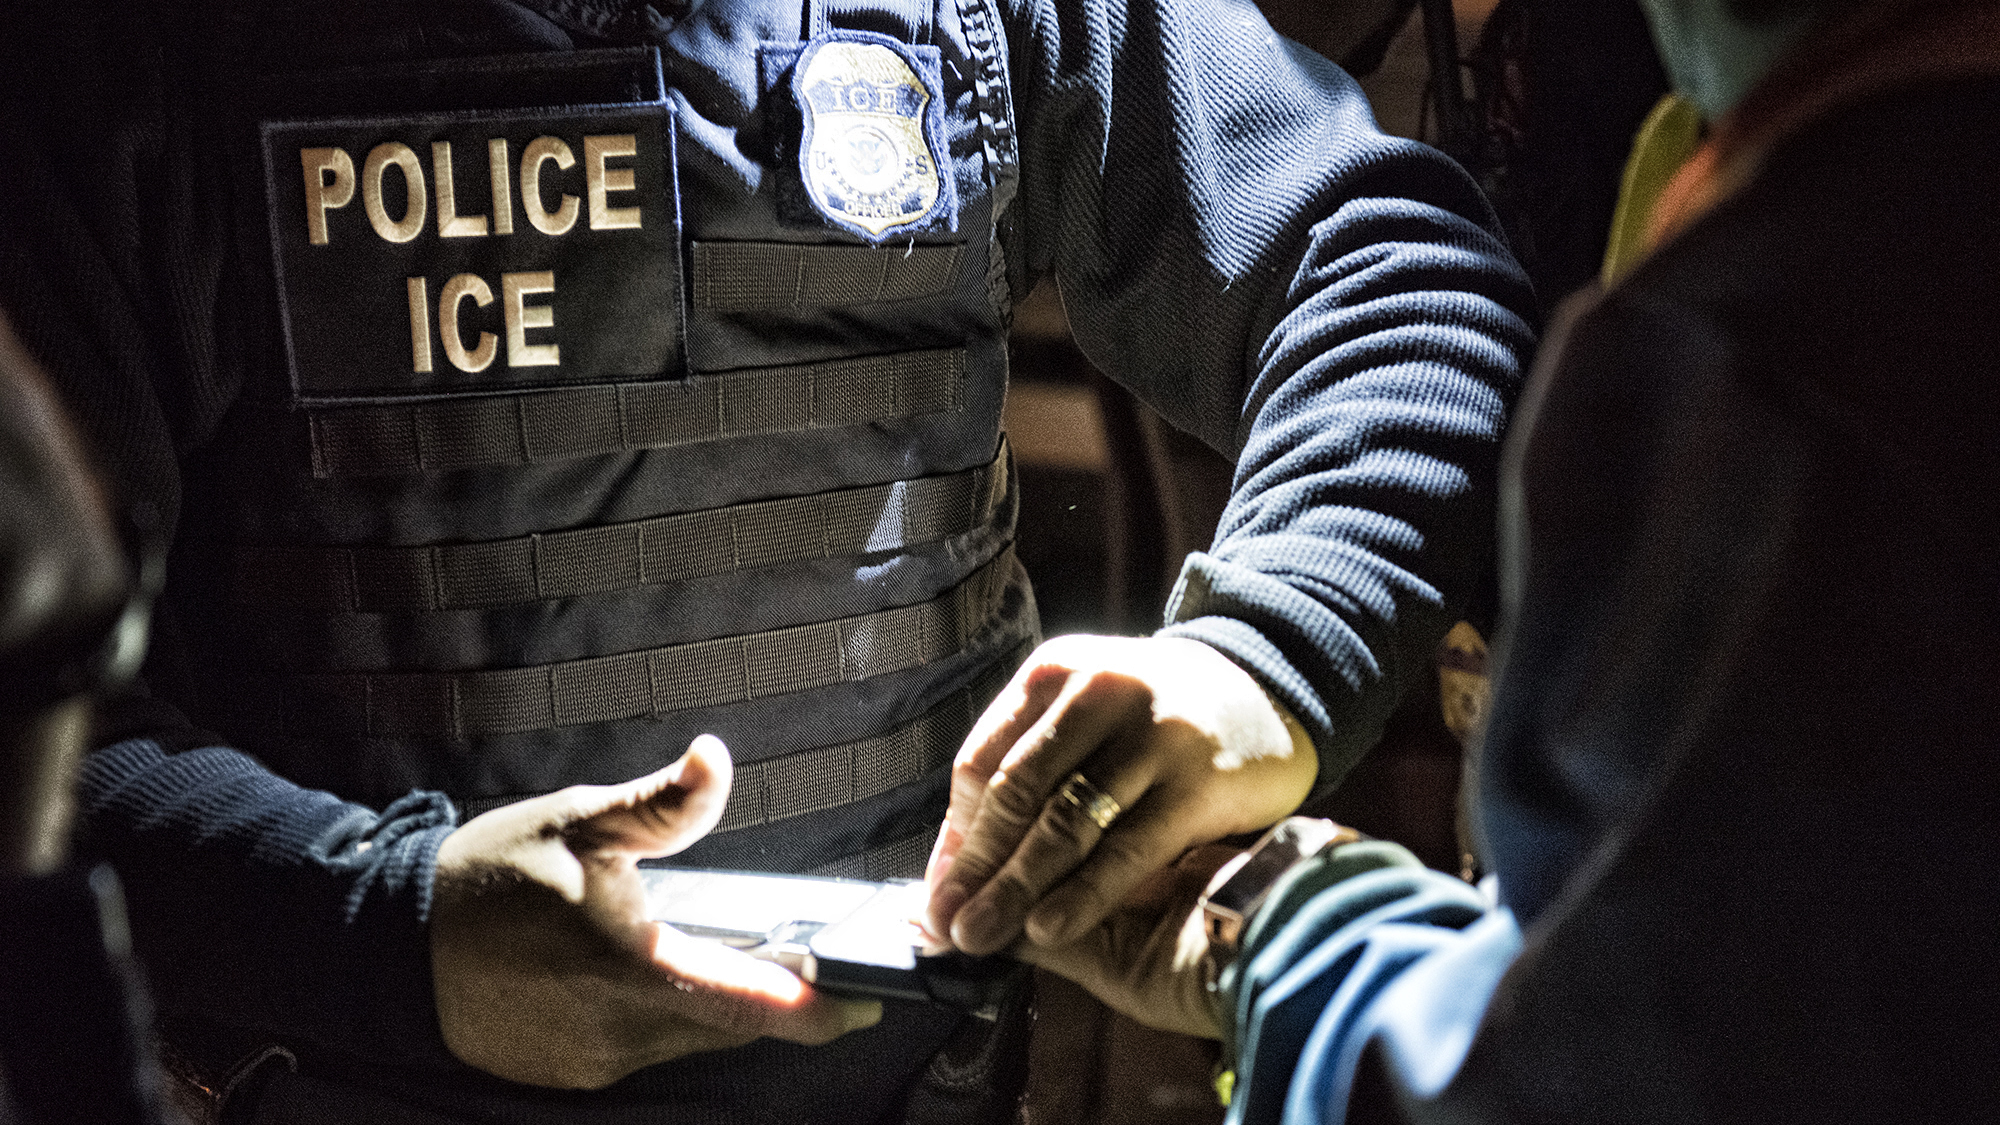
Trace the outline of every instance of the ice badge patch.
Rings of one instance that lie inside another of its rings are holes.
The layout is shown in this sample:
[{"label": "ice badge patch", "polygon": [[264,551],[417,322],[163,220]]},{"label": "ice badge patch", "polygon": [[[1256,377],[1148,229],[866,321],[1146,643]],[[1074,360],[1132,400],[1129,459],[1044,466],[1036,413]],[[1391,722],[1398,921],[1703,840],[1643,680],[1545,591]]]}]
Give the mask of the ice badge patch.
[{"label": "ice badge patch", "polygon": [[939,115],[937,92],[902,46],[883,36],[862,32],[837,32],[808,44],[794,70],[794,91],[804,120],[799,169],[809,197],[824,218],[875,243],[931,217],[949,186],[942,183],[934,143]]}]

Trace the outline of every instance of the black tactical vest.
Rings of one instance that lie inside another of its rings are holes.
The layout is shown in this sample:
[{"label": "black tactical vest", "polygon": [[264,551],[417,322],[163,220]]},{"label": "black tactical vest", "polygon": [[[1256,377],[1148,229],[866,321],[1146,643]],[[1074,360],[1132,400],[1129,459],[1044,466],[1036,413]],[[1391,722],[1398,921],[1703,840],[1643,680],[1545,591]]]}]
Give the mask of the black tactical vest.
[{"label": "black tactical vest", "polygon": [[1011,551],[1016,494],[1000,426],[1009,292],[994,225],[1012,194],[1015,160],[998,13],[986,3],[836,5],[795,6],[737,2],[703,6],[660,43],[630,48],[377,64],[277,77],[259,91],[254,137],[239,161],[246,260],[276,295],[268,377],[249,385],[191,486],[180,611],[194,618],[195,716],[295,781],[378,806],[416,786],[447,791],[467,814],[577,782],[618,782],[667,764],[700,732],[720,734],[737,764],[724,822],[679,863],[874,877],[917,874],[942,814],[948,763],[971,722],[1038,635],[1032,596]]},{"label": "black tactical vest", "polygon": [[[240,328],[219,342],[248,356],[243,394],[190,468],[168,599],[191,676],[162,688],[204,724],[294,781],[379,807],[414,787],[446,791],[466,814],[575,783],[615,783],[666,765],[703,731],[723,737],[737,765],[723,823],[675,863],[878,878],[919,874],[944,810],[949,763],[970,724],[1039,635],[1033,598],[1011,550],[1017,496],[1000,424],[1010,295],[994,225],[1013,195],[1016,159],[998,9],[987,0],[713,1],[607,49],[434,58],[405,33],[328,47],[341,63],[256,78],[234,111],[235,263]],[[297,1078],[380,1092],[441,1119],[742,1121],[1007,1120],[1022,1066],[1021,1020],[964,1024],[946,1010],[892,1004],[882,1024],[816,1049],[769,1041],[647,1069],[596,1100],[319,1059]]]}]

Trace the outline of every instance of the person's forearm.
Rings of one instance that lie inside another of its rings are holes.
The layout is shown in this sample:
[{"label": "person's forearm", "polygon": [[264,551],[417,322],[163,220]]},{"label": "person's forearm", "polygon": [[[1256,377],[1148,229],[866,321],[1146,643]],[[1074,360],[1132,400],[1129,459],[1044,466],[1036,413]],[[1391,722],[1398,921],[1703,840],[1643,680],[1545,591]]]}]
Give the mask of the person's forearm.
[{"label": "person's forearm", "polygon": [[1423,666],[1460,611],[1490,557],[1500,436],[1531,338],[1523,316],[1528,291],[1499,241],[1451,206],[1459,174],[1435,156],[1408,158],[1410,196],[1352,200],[1316,229],[1287,300],[1293,303],[1269,335],[1245,414],[1250,420],[1232,495],[1210,552],[1190,556],[1169,611],[1165,633],[1202,639],[1255,672],[1311,733],[1322,757],[1319,786],[1334,786],[1375,739],[1413,670]]},{"label": "person's forearm", "polygon": [[[1212,550],[1194,558],[1172,608],[1167,633],[1207,642],[1252,672],[1311,734],[1321,757],[1318,785],[1332,787],[1375,738],[1413,669],[1425,665],[1490,558],[1500,433],[1531,344],[1534,300],[1473,180],[1436,150],[1379,133],[1358,85],[1327,61],[1282,45],[1249,7],[1224,0],[1078,0],[1061,12],[1052,0],[1007,3],[1021,141],[1021,190],[1007,252],[1017,288],[1045,271],[1057,275],[1073,334],[1091,360],[1178,425],[1238,462],[1235,487]],[[1215,122],[1245,123],[1218,138]]]},{"label": "person's forearm", "polygon": [[431,1005],[426,919],[437,847],[455,824],[457,815],[442,794],[412,793],[381,813],[285,782],[239,752],[213,746],[171,755],[149,740],[132,740],[99,750],[84,765],[79,802],[85,847],[116,866],[128,890],[140,960],[151,967],[162,1007],[285,1038],[311,1040],[377,1060],[446,1061]]},{"label": "person's forearm", "polygon": [[[1223,974],[1228,1063],[1234,1064],[1231,1120],[1246,1125],[1326,1116],[1346,1108],[1364,1043],[1399,1018],[1413,1019],[1428,1031],[1449,1033],[1476,1025],[1494,982],[1520,943],[1509,916],[1496,917],[1477,890],[1454,878],[1422,867],[1404,848],[1372,839],[1336,848],[1297,868],[1277,887],[1247,928],[1239,959]],[[1462,1003],[1443,1017],[1424,1004],[1401,1004],[1392,992],[1415,972],[1434,978],[1432,964],[1444,972],[1443,990],[1459,985]],[[1503,932],[1488,935],[1496,921]],[[1461,951],[1474,951],[1469,965]]]}]

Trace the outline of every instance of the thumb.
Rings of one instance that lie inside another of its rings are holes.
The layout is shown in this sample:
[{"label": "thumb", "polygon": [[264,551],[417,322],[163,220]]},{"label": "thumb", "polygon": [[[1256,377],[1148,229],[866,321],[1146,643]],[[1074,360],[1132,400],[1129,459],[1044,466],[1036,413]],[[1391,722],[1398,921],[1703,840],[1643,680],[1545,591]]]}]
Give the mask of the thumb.
[{"label": "thumb", "polygon": [[574,850],[626,851],[643,856],[662,856],[680,852],[708,833],[721,818],[731,787],[733,768],[727,747],[715,735],[703,734],[694,739],[681,759],[654,773],[619,785],[588,788],[563,834]]}]

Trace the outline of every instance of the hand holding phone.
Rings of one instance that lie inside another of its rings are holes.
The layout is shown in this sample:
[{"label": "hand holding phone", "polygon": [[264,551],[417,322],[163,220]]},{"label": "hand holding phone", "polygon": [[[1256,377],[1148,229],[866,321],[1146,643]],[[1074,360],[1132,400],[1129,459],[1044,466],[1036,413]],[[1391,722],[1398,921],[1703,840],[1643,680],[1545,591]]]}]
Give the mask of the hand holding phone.
[{"label": "hand holding phone", "polygon": [[705,833],[720,816],[730,780],[730,760],[721,742],[704,735],[675,765],[619,786],[577,786],[489,811],[454,829],[439,846],[429,931],[434,1001],[444,1044],[463,1062],[509,1081],[556,1088],[599,1089],[635,1070],[670,1059],[769,1037],[816,1045],[879,1021],[880,1002],[826,995],[783,969],[648,920],[640,860],[679,851]]}]

